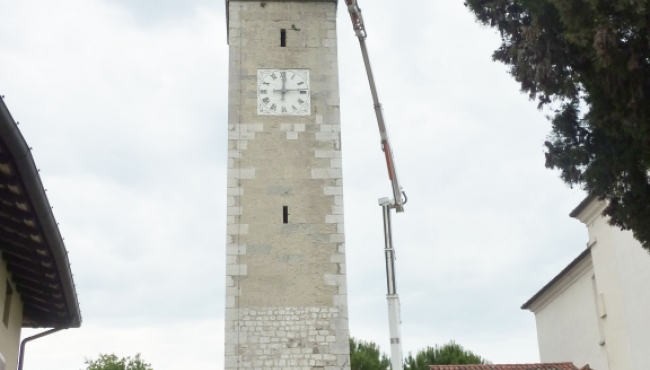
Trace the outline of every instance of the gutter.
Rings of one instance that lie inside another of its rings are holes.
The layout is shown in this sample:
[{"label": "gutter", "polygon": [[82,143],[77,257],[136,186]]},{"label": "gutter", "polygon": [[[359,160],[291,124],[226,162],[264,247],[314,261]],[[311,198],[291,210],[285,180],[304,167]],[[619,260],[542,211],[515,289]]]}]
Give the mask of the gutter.
[{"label": "gutter", "polygon": [[229,44],[229,28],[230,30],[229,23],[229,0],[225,0],[226,19],[226,21],[227,41],[226,39],[228,46]]},{"label": "gutter", "polygon": [[21,342],[20,349],[19,360],[17,370],[21,370],[23,369],[24,361],[25,345],[26,347],[27,342],[41,338],[51,334],[53,334],[59,331],[64,330],[63,328],[55,328],[57,329],[52,329],[33,336],[31,337],[26,338]]},{"label": "gutter", "polygon": [[21,178],[25,188],[26,196],[30,200],[43,232],[47,245],[49,245],[52,256],[61,284],[70,317],[69,328],[77,328],[81,326],[81,317],[76,290],[73,280],[69,261],[63,240],[51,210],[52,208],[47,198],[30,149],[2,99],[0,99],[0,135],[16,166],[17,175]]}]

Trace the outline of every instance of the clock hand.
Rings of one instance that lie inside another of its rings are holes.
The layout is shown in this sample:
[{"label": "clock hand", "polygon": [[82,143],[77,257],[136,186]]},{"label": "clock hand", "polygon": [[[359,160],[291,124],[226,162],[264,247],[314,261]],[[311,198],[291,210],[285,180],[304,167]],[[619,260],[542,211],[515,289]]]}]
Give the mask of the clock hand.
[{"label": "clock hand", "polygon": [[284,101],[284,97],[287,90],[286,89],[286,75],[282,75],[282,85],[281,94],[282,92],[281,100]]},{"label": "clock hand", "polygon": [[284,94],[286,92],[295,92],[304,91],[308,91],[308,89],[281,89],[283,90],[274,89],[273,92],[282,92]]}]

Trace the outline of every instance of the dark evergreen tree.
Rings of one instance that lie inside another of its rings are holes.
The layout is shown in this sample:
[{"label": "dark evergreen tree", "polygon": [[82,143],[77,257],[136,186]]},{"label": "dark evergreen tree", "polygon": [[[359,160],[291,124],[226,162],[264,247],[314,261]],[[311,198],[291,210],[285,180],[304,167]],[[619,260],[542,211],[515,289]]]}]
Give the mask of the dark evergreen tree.
[{"label": "dark evergreen tree", "polygon": [[390,361],[386,354],[380,352],[379,347],[373,342],[367,342],[350,337],[350,348],[351,370],[386,370],[390,368]]},{"label": "dark evergreen tree", "polygon": [[469,351],[465,349],[460,345],[453,341],[442,346],[428,347],[422,350],[418,351],[414,358],[411,353],[406,357],[404,370],[429,370],[429,365],[454,365],[477,364],[487,364],[489,362]]},{"label": "dark evergreen tree", "polygon": [[521,84],[521,89],[539,102],[539,107],[549,108],[551,112],[552,131],[546,142],[546,167],[560,170],[562,180],[571,185],[580,185],[591,194],[609,202],[604,214],[611,217],[610,223],[633,232],[645,249],[650,250],[650,17],[650,0],[466,0],[466,4],[480,23],[498,29],[502,38],[502,45],[493,53],[493,59],[509,66],[510,74]]}]

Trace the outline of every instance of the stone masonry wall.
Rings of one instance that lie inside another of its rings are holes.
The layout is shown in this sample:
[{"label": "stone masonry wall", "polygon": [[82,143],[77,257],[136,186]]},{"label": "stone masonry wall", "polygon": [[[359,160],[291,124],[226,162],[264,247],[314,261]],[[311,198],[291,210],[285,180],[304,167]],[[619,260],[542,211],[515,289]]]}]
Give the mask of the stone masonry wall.
[{"label": "stone masonry wall", "polygon": [[[227,263],[225,369],[349,370],[349,338],[345,260],[340,124],[336,38],[336,4],[332,2],[294,1],[231,1],[229,5],[229,37],[230,53],[229,106]],[[258,69],[310,69],[311,116],[257,116],[257,73]],[[287,46],[280,48],[280,29],[287,30]],[[289,223],[283,223],[282,207],[289,207]]]},{"label": "stone masonry wall", "polygon": [[[310,307],[299,308],[287,307],[283,308],[249,310],[242,310],[240,318],[241,322],[241,330],[239,334],[241,363],[239,368],[254,369],[258,368],[273,369],[291,369],[310,370],[314,368],[339,369],[344,368],[349,365],[348,355],[338,355],[333,353],[341,352],[341,348],[336,348],[338,331],[332,328],[332,323],[338,322],[340,327],[347,329],[347,320],[340,319],[340,314],[338,308],[328,308]],[[237,363],[227,364],[235,368]],[[230,357],[231,362],[236,358]]]}]

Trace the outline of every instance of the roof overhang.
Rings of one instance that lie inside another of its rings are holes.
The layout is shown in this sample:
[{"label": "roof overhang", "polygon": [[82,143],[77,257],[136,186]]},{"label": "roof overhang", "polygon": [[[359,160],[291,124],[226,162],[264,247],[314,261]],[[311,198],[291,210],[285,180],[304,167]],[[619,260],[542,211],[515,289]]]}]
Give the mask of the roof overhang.
[{"label": "roof overhang", "polygon": [[570,217],[577,219],[586,225],[590,224],[595,220],[597,216],[601,216],[607,205],[607,202],[598,198],[597,196],[593,195],[589,195],[570,213]]},{"label": "roof overhang", "polygon": [[536,312],[554,298],[558,294],[562,292],[571,285],[587,271],[592,267],[591,253],[591,249],[587,248],[555,277],[530,299],[522,305],[521,309]]},{"label": "roof overhang", "polygon": [[0,98],[0,251],[23,302],[23,327],[35,327],[73,328],[81,326],[81,315],[66,249],[33,159],[30,149],[3,101]]}]

